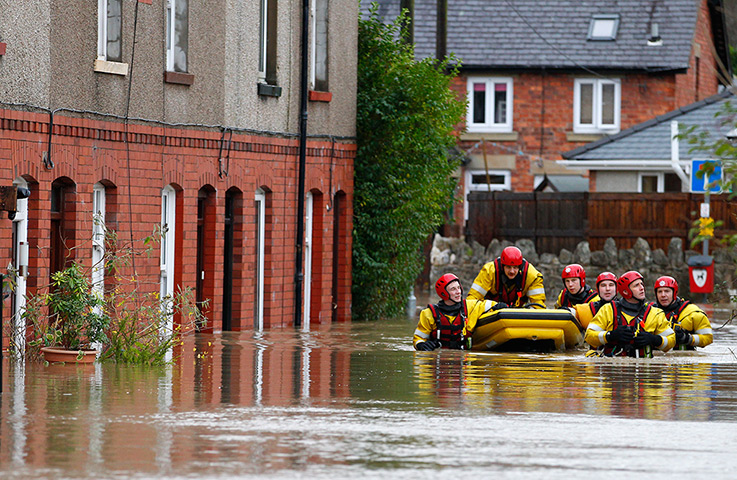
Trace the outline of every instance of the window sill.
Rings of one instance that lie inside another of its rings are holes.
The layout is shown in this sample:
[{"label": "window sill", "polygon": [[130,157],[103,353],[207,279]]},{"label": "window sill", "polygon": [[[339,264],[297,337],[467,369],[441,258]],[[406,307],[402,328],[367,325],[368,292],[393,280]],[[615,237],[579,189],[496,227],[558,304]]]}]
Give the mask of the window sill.
[{"label": "window sill", "polygon": [[193,84],[194,80],[194,74],[168,71],[164,71],[164,81],[167,83],[186,85],[188,86]]},{"label": "window sill", "polygon": [[308,95],[308,100],[315,102],[330,102],[332,99],[332,92],[327,92],[321,91],[309,90]]},{"label": "window sill", "polygon": [[566,132],[566,140],[569,142],[583,142],[587,143],[595,141],[601,138],[607,134],[603,132],[597,133],[589,132],[585,133],[575,132]]},{"label": "window sill", "polygon": [[475,141],[481,140],[492,141],[517,141],[519,136],[518,132],[511,131],[513,132],[468,132],[460,135],[460,140]]},{"label": "window sill", "polygon": [[258,95],[265,96],[276,97],[280,97],[282,93],[282,87],[274,85],[271,85],[263,83],[257,83],[257,91]]},{"label": "window sill", "polygon": [[0,42],[0,56],[5,55],[6,51],[7,43],[3,42]]},{"label": "window sill", "polygon": [[117,75],[126,76],[128,72],[128,64],[119,62],[113,62],[100,59],[96,59],[94,63],[94,71],[96,72],[112,74]]}]

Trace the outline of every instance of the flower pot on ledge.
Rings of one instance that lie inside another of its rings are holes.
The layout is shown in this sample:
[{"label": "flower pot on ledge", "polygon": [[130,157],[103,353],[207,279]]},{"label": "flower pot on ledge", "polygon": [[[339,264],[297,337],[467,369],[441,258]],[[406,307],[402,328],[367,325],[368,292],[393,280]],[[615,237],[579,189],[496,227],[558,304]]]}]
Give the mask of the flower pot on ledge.
[{"label": "flower pot on ledge", "polygon": [[67,363],[90,364],[94,362],[99,351],[90,349],[74,350],[70,350],[59,347],[42,347],[41,351],[45,360],[49,363],[57,363],[62,362]]}]

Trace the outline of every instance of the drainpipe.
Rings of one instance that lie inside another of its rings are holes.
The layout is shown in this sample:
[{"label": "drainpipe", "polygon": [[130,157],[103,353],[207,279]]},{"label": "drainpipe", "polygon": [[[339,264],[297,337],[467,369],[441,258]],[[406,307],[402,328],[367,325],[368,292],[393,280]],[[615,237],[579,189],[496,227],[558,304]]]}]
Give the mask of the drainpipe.
[{"label": "drainpipe", "polygon": [[296,254],[295,269],[295,327],[301,326],[302,314],[302,287],[304,278],[303,269],[304,225],[305,195],[305,178],[307,129],[308,69],[308,41],[310,10],[309,0],[303,0],[302,5],[301,56],[300,89],[300,96],[299,157],[297,212]]},{"label": "drainpipe", "polygon": [[679,141],[677,137],[678,133],[678,121],[671,121],[671,163],[672,169],[682,181],[682,185],[690,186],[690,182],[679,162]]}]

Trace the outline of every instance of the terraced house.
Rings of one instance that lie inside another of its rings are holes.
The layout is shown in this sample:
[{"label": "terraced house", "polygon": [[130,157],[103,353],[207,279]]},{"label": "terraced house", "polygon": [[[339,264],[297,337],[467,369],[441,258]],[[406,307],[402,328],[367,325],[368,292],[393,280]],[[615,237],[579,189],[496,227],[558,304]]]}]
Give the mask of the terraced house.
[{"label": "terraced house", "polygon": [[[183,287],[194,287],[198,301],[206,301],[207,331],[256,329],[349,320],[350,316],[352,185],[355,138],[357,4],[350,0],[301,2],[294,0],[217,0],[199,3],[186,0],[100,0],[96,3],[47,0],[39,2],[5,2],[0,19],[0,178],[3,186],[29,187],[31,197],[17,201],[15,218],[0,220],[0,263],[14,267],[16,289],[4,302],[4,328],[22,337],[24,295],[49,283],[50,275],[74,260],[89,266],[104,253],[105,243],[98,241],[101,224],[116,231],[119,239],[138,241],[160,227],[165,234],[154,255],[136,260],[140,286],[165,295]],[[98,280],[109,286],[116,282],[100,270]]]}]

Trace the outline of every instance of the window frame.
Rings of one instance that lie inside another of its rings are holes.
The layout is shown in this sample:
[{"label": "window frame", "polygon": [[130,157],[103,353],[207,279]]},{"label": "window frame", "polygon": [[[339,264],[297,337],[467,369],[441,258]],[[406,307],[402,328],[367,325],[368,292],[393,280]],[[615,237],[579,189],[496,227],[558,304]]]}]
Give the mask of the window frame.
[{"label": "window frame", "polygon": [[[277,17],[278,9],[277,0],[260,0],[260,5],[258,21],[259,21],[259,44],[258,67],[258,83],[273,86],[277,86],[277,68],[276,64],[277,56],[277,27],[278,21]],[[279,96],[282,92],[260,92],[263,94],[273,94],[273,96]]]},{"label": "window frame", "polygon": [[[189,0],[166,0],[166,19],[165,23],[166,43],[166,72],[189,73],[188,52],[188,39],[189,33],[188,29],[189,17]],[[177,6],[181,4],[186,5],[187,15],[187,23],[186,27],[187,33],[187,46],[185,50],[185,66],[183,70],[178,68],[175,56],[176,34],[177,30],[176,15]]]},{"label": "window frame", "polygon": [[[587,39],[594,41],[612,41],[616,40],[620,19],[619,14],[599,14],[592,17],[590,21]],[[612,35],[608,36],[594,36],[595,25],[598,20],[607,21],[613,21]]]},{"label": "window frame", "polygon": [[[574,82],[574,91],[573,104],[574,116],[573,129],[575,133],[603,133],[607,134],[618,133],[620,129],[621,111],[621,80],[615,79],[576,78]],[[604,124],[602,120],[602,93],[604,85],[614,85],[614,123],[610,124]],[[592,94],[592,124],[587,124],[581,123],[581,85],[593,85]]]},{"label": "window frame", "polygon": [[[513,77],[481,76],[474,76],[467,79],[467,91],[468,107],[466,119],[466,128],[468,132],[513,132],[513,105],[514,101],[513,82]],[[493,120],[495,116],[495,103],[493,99],[486,101],[485,115],[486,121],[483,123],[477,123],[473,122],[474,107],[474,84],[483,82],[487,85],[485,87],[487,92],[495,92],[494,85],[503,83],[506,84],[506,115],[505,122],[496,124]]]},{"label": "window frame", "polygon": [[[313,90],[327,92],[329,91],[329,7],[328,0],[313,0],[310,5],[311,11],[311,23],[310,27],[312,32],[311,41],[311,54],[310,85]],[[318,74],[318,66],[321,66],[321,74]],[[322,26],[321,30],[317,29]]]},{"label": "window frame", "polygon": [[117,63],[122,63],[122,12],[123,0],[118,0],[121,9],[120,16],[121,25],[119,27],[120,58],[111,59],[108,54],[108,33],[109,29],[108,14],[108,0],[98,0],[98,34],[97,55],[97,59],[103,61]]}]

